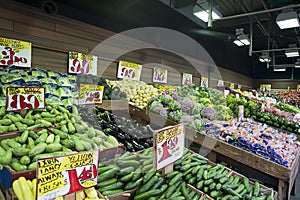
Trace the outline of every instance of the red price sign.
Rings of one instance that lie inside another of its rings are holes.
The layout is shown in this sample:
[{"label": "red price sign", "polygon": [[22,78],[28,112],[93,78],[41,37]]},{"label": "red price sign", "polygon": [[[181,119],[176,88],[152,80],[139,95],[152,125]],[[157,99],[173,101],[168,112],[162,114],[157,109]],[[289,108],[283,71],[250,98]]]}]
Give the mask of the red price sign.
[{"label": "red price sign", "polygon": [[158,68],[154,68],[153,73],[153,82],[162,83],[167,83],[167,71],[166,69]]},{"label": "red price sign", "polygon": [[184,129],[183,125],[178,125],[174,126],[166,127],[160,130],[154,132],[155,150],[155,159],[156,169],[158,170],[163,168],[181,158],[183,154],[185,137]]},{"label": "red price sign", "polygon": [[13,65],[21,67],[31,67],[31,43],[25,42],[22,41],[9,39],[0,37],[0,65]]},{"label": "red price sign", "polygon": [[97,57],[95,56],[85,54],[76,52],[69,52],[69,68],[68,72],[70,73],[74,73],[79,74],[77,73],[90,74],[97,75]]},{"label": "red price sign", "polygon": [[7,88],[6,97],[6,105],[7,111],[13,111],[25,109],[35,109],[44,108],[45,106],[45,89],[42,87],[9,87]]},{"label": "red price sign", "polygon": [[79,91],[79,105],[92,104],[101,104],[102,102],[103,94],[104,90],[104,86],[102,85],[96,85],[80,84]]},{"label": "red price sign", "polygon": [[192,75],[193,74],[183,73],[182,81],[182,85],[188,85],[192,83]]},{"label": "red price sign", "polygon": [[118,71],[117,78],[125,79],[140,80],[141,73],[142,69],[142,65],[134,63],[124,61],[120,61],[118,67]]},{"label": "red price sign", "polygon": [[208,78],[203,76],[201,78],[201,87],[209,88],[208,87]]}]

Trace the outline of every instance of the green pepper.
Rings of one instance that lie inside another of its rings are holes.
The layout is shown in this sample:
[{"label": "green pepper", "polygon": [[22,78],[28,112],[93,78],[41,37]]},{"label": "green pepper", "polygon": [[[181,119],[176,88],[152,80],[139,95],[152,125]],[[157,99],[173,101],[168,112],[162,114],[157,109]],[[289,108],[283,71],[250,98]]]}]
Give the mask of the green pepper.
[{"label": "green pepper", "polygon": [[7,164],[11,163],[12,159],[12,149],[11,148],[7,150],[5,155],[1,157],[0,158],[0,164],[5,165],[9,165]]},{"label": "green pepper", "polygon": [[34,120],[26,118],[25,118],[21,120],[21,122],[30,126],[35,124]]},{"label": "green pepper", "polygon": [[56,116],[54,115],[53,115],[48,112],[42,112],[41,115],[44,119],[45,117],[48,118],[53,118]]}]

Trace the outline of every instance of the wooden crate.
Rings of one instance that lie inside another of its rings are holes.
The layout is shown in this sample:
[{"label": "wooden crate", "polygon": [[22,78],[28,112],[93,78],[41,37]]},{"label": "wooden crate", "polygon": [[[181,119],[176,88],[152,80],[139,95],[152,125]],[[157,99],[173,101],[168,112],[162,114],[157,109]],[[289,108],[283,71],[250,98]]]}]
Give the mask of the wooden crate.
[{"label": "wooden crate", "polygon": [[22,172],[18,172],[14,171],[11,169],[5,166],[4,166],[2,170],[0,172],[0,181],[4,189],[8,189],[12,187],[12,184],[14,180],[18,179],[18,178],[23,176],[24,177],[27,179],[34,179],[36,176],[36,170],[27,170]]},{"label": "wooden crate", "polygon": [[18,199],[15,194],[12,188],[8,189],[6,189],[5,192],[5,199],[8,200],[18,200]]}]

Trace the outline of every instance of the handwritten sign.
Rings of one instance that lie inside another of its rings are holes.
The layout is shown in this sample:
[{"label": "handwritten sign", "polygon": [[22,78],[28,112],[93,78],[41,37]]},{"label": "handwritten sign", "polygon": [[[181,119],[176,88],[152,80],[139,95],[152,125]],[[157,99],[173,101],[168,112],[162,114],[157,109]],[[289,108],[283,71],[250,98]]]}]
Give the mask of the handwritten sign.
[{"label": "handwritten sign", "polygon": [[97,56],[89,55],[81,53],[75,52],[69,52],[69,61],[68,72],[74,74],[80,74],[78,73],[88,74],[97,75]]},{"label": "handwritten sign", "polygon": [[134,63],[124,61],[120,61],[118,67],[117,78],[125,79],[140,80],[142,69],[142,65]]},{"label": "handwritten sign", "polygon": [[300,92],[300,84],[297,84],[297,91]]},{"label": "handwritten sign", "polygon": [[208,87],[208,78],[206,77],[201,77],[201,87],[209,88]]},{"label": "handwritten sign", "polygon": [[224,86],[224,81],[222,80],[218,80],[218,82],[217,86],[221,87]]},{"label": "handwritten sign", "polygon": [[260,91],[270,91],[271,89],[271,84],[260,84]]},{"label": "handwritten sign", "polygon": [[102,104],[103,93],[104,91],[104,86],[102,85],[94,85],[84,84],[80,84],[79,91],[79,105],[92,104]]},{"label": "handwritten sign", "polygon": [[235,84],[234,83],[230,83],[230,89],[234,89]]},{"label": "handwritten sign", "polygon": [[43,87],[8,87],[6,90],[6,107],[7,111],[15,111],[25,109],[33,109],[44,108],[45,106],[45,88]]},{"label": "handwritten sign", "polygon": [[92,187],[97,185],[98,171],[98,151],[88,151],[90,152],[85,152],[56,157],[38,159],[37,176],[37,200],[44,200],[53,199],[58,196],[62,196]]},{"label": "handwritten sign", "polygon": [[178,124],[180,125],[166,127],[162,129],[158,130],[154,132],[154,138],[155,144],[154,142],[155,150],[155,159],[156,169],[158,170],[165,167],[170,164],[174,162],[183,156],[184,146],[185,136],[184,129],[183,125]]},{"label": "handwritten sign", "polygon": [[0,58],[0,65],[5,65],[3,66],[10,65],[14,65],[20,67],[25,67],[30,68],[31,66],[31,47],[32,47],[31,43],[27,42],[0,37],[0,53],[1,51]]},{"label": "handwritten sign", "polygon": [[192,84],[192,74],[184,73],[183,72],[182,81],[182,85],[187,85]]},{"label": "handwritten sign", "polygon": [[167,70],[165,69],[155,67],[153,70],[153,82],[160,83],[167,83]]}]

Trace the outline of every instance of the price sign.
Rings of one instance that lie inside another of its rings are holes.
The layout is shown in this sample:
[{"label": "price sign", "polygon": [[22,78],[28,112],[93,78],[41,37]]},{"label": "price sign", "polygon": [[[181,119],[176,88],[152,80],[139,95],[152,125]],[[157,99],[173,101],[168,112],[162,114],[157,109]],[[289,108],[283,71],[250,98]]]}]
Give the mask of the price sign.
[{"label": "price sign", "polygon": [[14,65],[20,67],[25,67],[30,68],[31,66],[31,43],[22,41],[4,38],[0,37],[0,53],[1,51],[0,58],[0,65],[5,65],[3,66],[10,65]]},{"label": "price sign", "polygon": [[160,83],[167,83],[167,71],[166,69],[158,68],[154,68],[153,71],[153,82]]},{"label": "price sign", "polygon": [[94,85],[84,84],[80,84],[79,91],[79,105],[94,104],[102,104],[103,93],[104,91],[104,86],[102,85]]},{"label": "price sign", "polygon": [[208,78],[207,77],[203,77],[202,75],[201,80],[201,87],[209,88],[208,87]]},{"label": "price sign", "polygon": [[135,80],[140,80],[142,69],[142,65],[134,63],[124,61],[120,61],[118,67],[117,78],[126,79],[124,78]]},{"label": "price sign", "polygon": [[241,89],[241,85],[239,83],[237,86],[238,89]]},{"label": "price sign", "polygon": [[224,94],[225,98],[230,94],[230,90],[224,90]]},{"label": "price sign", "polygon": [[44,200],[53,199],[58,196],[62,196],[92,187],[97,185],[98,171],[98,151],[88,151],[90,152],[85,152],[55,157],[39,159],[37,162],[37,195],[36,200]]},{"label": "price sign", "polygon": [[260,84],[260,91],[270,91],[271,89],[271,84]]},{"label": "price sign", "polygon": [[230,83],[230,89],[234,89],[235,85],[234,83]]},{"label": "price sign", "polygon": [[300,84],[297,84],[297,91],[300,92]]},{"label": "price sign", "polygon": [[238,108],[238,120],[241,122],[243,120],[244,116],[244,106],[243,105],[239,105]]},{"label": "price sign", "polygon": [[184,73],[183,72],[182,81],[182,85],[187,85],[192,84],[192,74]]},{"label": "price sign", "polygon": [[7,111],[14,111],[26,109],[33,109],[44,108],[45,106],[45,88],[43,87],[8,87],[6,93],[6,107]]},{"label": "price sign", "polygon": [[218,80],[218,82],[217,86],[221,87],[224,86],[224,81],[222,80]]},{"label": "price sign", "polygon": [[97,56],[89,55],[81,53],[75,52],[69,52],[69,59],[68,64],[69,62],[68,71],[69,73],[76,74],[82,73],[84,74],[88,74],[97,75]]},{"label": "price sign", "polygon": [[155,157],[155,161],[156,169],[158,170],[163,168],[179,159],[183,156],[184,146],[185,136],[184,129],[183,125],[178,124],[180,125],[166,127],[162,129],[155,131],[154,134]]}]

